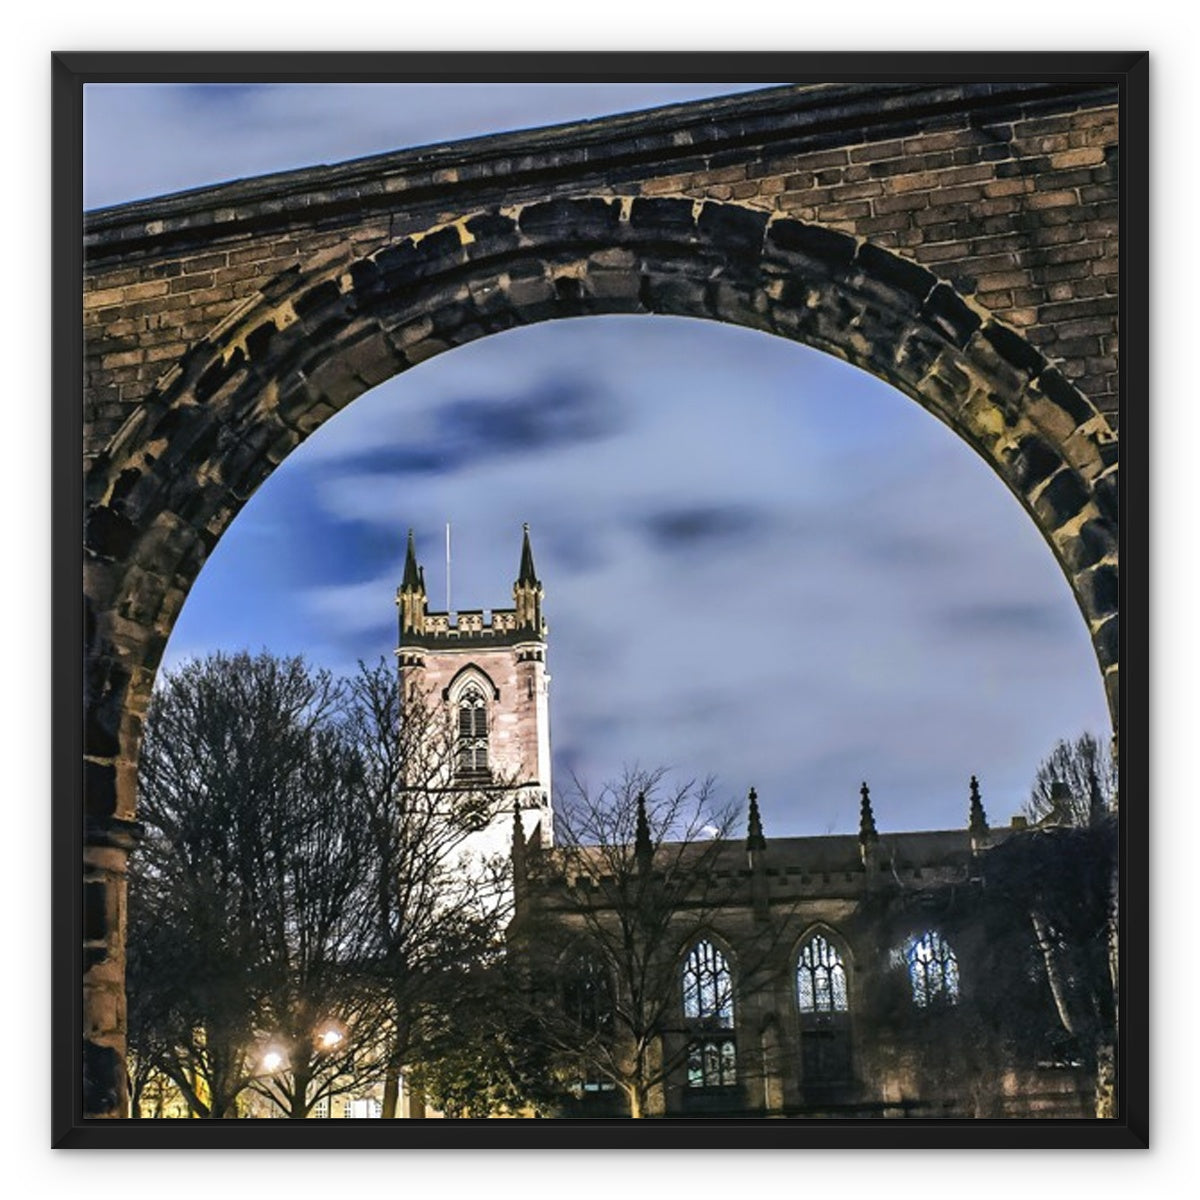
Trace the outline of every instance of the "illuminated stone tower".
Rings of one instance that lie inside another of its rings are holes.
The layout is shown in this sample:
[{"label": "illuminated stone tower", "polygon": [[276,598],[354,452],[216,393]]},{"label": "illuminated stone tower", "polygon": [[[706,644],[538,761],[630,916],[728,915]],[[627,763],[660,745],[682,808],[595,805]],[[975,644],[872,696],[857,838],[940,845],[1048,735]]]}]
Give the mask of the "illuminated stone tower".
[{"label": "illuminated stone tower", "polygon": [[409,532],[403,579],[396,596],[399,613],[398,653],[401,692],[406,704],[420,699],[443,708],[453,740],[452,761],[447,770],[447,786],[495,790],[504,797],[504,810],[487,833],[497,853],[508,853],[512,835],[512,811],[519,808],[526,839],[535,835],[543,845],[552,845],[551,770],[548,695],[550,677],[546,670],[547,627],[542,612],[544,590],[536,575],[527,524],[524,528],[518,577],[513,586],[514,608],[492,610],[488,619],[484,611],[430,612],[423,571],[417,560],[414,536]]}]

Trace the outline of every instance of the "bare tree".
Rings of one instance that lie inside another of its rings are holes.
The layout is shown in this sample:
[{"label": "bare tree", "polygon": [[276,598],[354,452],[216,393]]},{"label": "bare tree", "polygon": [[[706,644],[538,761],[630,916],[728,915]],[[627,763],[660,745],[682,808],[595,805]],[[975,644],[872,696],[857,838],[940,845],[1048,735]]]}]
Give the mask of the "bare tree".
[{"label": "bare tree", "polygon": [[[258,913],[267,952],[268,987],[259,1017],[270,1047],[260,1057],[253,1089],[277,1104],[288,1118],[303,1119],[322,1101],[327,1102],[370,1081],[377,1067],[376,1049],[383,1023],[378,1001],[370,982],[372,881],[369,815],[362,787],[362,751],[342,722],[315,729],[301,785],[289,795],[286,805],[262,813]],[[278,1055],[283,1062],[264,1070],[266,1053]]]},{"label": "bare tree", "polygon": [[140,776],[146,842],[131,871],[130,975],[132,1059],[147,1080],[155,1067],[167,1073],[197,1116],[235,1116],[238,1096],[248,1088],[267,1098],[289,1117],[303,1119],[317,1106],[385,1075],[389,1117],[394,1114],[398,1070],[419,1055],[422,1031],[437,1027],[434,1010],[454,1004],[454,976],[496,955],[508,913],[507,865],[472,851],[472,839],[488,826],[507,792],[453,787],[451,732],[434,705],[402,705],[394,670],[383,662],[341,683],[295,659],[217,654],[164,677],[149,712]]},{"label": "bare tree", "polygon": [[[718,809],[713,803],[711,782],[690,782],[667,791],[662,770],[632,771],[594,795],[577,779],[572,793],[559,802],[558,844],[551,850],[525,854],[525,902],[519,901],[513,936],[514,948],[532,963],[532,993],[543,1040],[555,1052],[563,1079],[578,1088],[619,1090],[634,1119],[654,1114],[661,1106],[657,1094],[689,1053],[696,1028],[686,1020],[680,1005],[681,954],[709,929],[711,919],[731,897],[730,872],[716,869],[721,856],[745,852],[729,840],[736,816],[731,808]],[[708,997],[713,1012],[724,1009],[733,998]]]},{"label": "bare tree", "polygon": [[351,1063],[349,1055],[372,1043],[377,1007],[363,982],[368,945],[368,825],[362,801],[360,756],[340,719],[344,690],[326,673],[309,669],[299,658],[216,654],[163,677],[148,714],[139,778],[145,843],[131,870],[130,995],[138,1021],[134,1052],[169,1075],[196,1115],[219,1118],[237,1115],[237,1097],[249,1086],[272,1098],[290,1117],[304,1117],[318,1100],[337,1092]]},{"label": "bare tree", "polygon": [[1116,765],[1110,748],[1090,733],[1085,733],[1073,740],[1060,739],[1050,753],[1039,765],[1035,774],[1030,797],[1025,806],[1027,814],[1035,822],[1049,821],[1083,827],[1093,823],[1112,808],[1116,799],[1118,782]]},{"label": "bare tree", "polygon": [[253,1053],[274,965],[267,927],[261,919],[290,848],[273,837],[305,788],[314,731],[331,718],[340,697],[330,677],[309,672],[299,660],[216,654],[162,678],[148,713],[139,770],[140,816],[148,835],[131,865],[130,992],[135,1008],[151,1020],[138,1047],[154,1057],[198,1116],[236,1116],[235,1100],[254,1076]]}]

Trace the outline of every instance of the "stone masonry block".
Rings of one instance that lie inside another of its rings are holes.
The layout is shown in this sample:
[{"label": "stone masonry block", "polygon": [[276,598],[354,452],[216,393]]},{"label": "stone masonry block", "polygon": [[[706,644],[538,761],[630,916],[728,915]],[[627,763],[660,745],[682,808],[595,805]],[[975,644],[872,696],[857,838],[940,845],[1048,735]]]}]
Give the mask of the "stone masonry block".
[{"label": "stone masonry block", "polygon": [[774,220],[768,227],[766,237],[768,250],[801,257],[828,269],[843,270],[849,267],[857,249],[857,244],[854,238],[848,235],[790,219]]},{"label": "stone masonry block", "polygon": [[951,287],[944,283],[940,283],[931,290],[922,307],[922,314],[929,323],[958,347],[965,347],[980,325],[982,320],[978,313],[967,306]]},{"label": "stone masonry block", "polygon": [[620,218],[620,206],[612,201],[600,198],[558,199],[529,205],[521,209],[518,220],[522,233],[541,238],[549,237],[570,241],[611,241]]},{"label": "stone masonry block", "polygon": [[1064,468],[1051,478],[1034,501],[1033,507],[1036,514],[1050,529],[1056,529],[1078,515],[1091,498],[1086,487],[1072,470]]},{"label": "stone masonry block", "polygon": [[1039,436],[1028,435],[1019,441],[1016,448],[1005,452],[1005,464],[1011,478],[1018,489],[1027,495],[1063,465],[1062,457],[1047,440]]},{"label": "stone masonry block", "polygon": [[696,232],[696,219],[694,213],[694,203],[689,199],[664,197],[658,198],[636,197],[630,205],[628,223],[630,228],[640,235],[660,235],[673,240],[683,234]]},{"label": "stone masonry block", "polygon": [[727,249],[737,255],[757,254],[761,248],[764,230],[767,224],[767,214],[759,210],[746,209],[736,205],[728,205],[707,203],[702,206],[698,222],[699,231],[715,246]]},{"label": "stone masonry block", "polygon": [[864,243],[857,251],[856,262],[866,275],[887,285],[897,288],[918,300],[923,300],[932,290],[938,281],[932,273],[918,264],[900,256],[879,249],[869,243]]}]

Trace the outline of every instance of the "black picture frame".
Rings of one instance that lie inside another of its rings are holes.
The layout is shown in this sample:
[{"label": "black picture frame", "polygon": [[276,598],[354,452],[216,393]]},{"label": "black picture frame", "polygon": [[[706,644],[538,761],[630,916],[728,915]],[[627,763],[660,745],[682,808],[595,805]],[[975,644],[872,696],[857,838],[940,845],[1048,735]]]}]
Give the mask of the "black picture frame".
[{"label": "black picture frame", "polygon": [[59,1147],[192,1149],[337,1147],[680,1148],[714,1144],[750,1148],[1137,1148],[1149,1144],[1149,844],[1145,804],[1122,809],[1120,853],[1121,959],[1119,1117],[1111,1121],[716,1121],[470,1121],[373,1123],[342,1121],[300,1126],[287,1122],[169,1122],[85,1120],[82,1115],[80,1056],[83,901],[80,866],[84,786],[81,720],[83,616],[76,592],[82,541],[82,290],[82,97],[85,84],[100,82],[320,82],[413,81],[454,82],[676,81],[753,82],[1001,81],[1095,78],[1117,83],[1121,99],[1121,421],[1125,478],[1120,499],[1120,601],[1123,629],[1121,782],[1123,795],[1146,796],[1149,785],[1149,440],[1149,65],[1146,53],[575,53],[472,54],[206,53],[58,53],[52,59],[53,189],[52,429],[53,749],[52,1145]]}]

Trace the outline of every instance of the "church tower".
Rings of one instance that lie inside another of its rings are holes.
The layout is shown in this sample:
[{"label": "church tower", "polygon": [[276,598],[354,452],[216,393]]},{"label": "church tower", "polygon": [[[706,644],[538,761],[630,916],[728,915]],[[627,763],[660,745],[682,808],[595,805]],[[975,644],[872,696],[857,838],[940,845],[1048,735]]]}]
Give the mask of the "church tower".
[{"label": "church tower", "polygon": [[528,528],[525,524],[512,609],[435,612],[429,610],[423,570],[418,564],[414,535],[409,531],[402,581],[397,591],[399,680],[404,703],[425,702],[442,708],[453,744],[446,786],[494,790],[502,799],[503,812],[493,824],[495,852],[508,854],[514,810],[520,810],[525,837],[549,846],[553,839],[548,690],[550,677],[546,670],[547,627],[542,611],[544,589],[536,574]]}]

